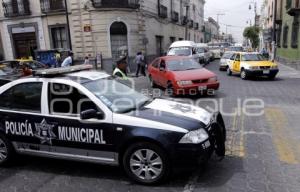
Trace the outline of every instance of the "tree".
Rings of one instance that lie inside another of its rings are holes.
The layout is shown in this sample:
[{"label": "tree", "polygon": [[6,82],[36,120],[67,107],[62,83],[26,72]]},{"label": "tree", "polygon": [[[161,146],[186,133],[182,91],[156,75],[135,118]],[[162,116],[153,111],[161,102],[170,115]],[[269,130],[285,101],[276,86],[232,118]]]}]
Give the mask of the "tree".
[{"label": "tree", "polygon": [[247,27],[244,29],[243,36],[248,39],[249,39],[252,45],[252,48],[257,48],[259,44],[259,31],[260,31],[258,27],[252,26],[251,27]]}]

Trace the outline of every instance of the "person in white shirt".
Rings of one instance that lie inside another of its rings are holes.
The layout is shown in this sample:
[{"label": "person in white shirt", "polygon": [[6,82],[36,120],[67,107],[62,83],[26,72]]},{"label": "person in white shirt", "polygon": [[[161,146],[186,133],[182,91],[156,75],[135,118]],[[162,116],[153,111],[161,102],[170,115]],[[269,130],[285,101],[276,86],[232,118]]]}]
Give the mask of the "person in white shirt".
[{"label": "person in white shirt", "polygon": [[62,62],[61,67],[67,67],[72,66],[73,62],[73,58],[71,57],[73,57],[73,53],[71,52],[70,52],[68,57],[64,59],[63,64]]}]

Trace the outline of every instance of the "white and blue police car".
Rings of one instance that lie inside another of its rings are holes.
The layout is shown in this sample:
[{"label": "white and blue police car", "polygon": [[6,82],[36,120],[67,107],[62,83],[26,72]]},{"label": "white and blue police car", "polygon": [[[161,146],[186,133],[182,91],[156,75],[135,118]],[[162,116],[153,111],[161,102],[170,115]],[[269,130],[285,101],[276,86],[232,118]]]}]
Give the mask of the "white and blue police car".
[{"label": "white and blue police car", "polygon": [[179,167],[184,167],[196,164],[200,161],[207,161],[213,152],[222,158],[225,153],[225,145],[226,131],[221,113],[212,114],[201,108],[189,105],[161,99],[151,99],[112,78],[108,74],[91,70],[89,66],[75,66],[62,69],[49,69],[35,72],[33,76],[13,81],[0,87],[0,165],[7,165],[18,154],[32,155],[81,161],[122,166],[130,178],[137,182],[144,184],[156,184],[167,179],[173,169]]}]

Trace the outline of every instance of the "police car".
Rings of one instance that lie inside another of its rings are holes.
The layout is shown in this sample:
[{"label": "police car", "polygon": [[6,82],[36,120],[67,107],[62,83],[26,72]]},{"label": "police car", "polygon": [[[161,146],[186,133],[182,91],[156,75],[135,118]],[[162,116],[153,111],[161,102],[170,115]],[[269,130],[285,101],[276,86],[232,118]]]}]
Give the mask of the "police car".
[{"label": "police car", "polygon": [[203,109],[189,105],[161,99],[151,99],[137,92],[114,79],[105,73],[90,70],[91,66],[75,66],[62,69],[48,69],[35,72],[33,76],[13,81],[0,87],[0,165],[7,165],[18,154],[32,155],[97,163],[122,166],[130,178],[137,182],[144,184],[155,184],[168,178],[173,168],[189,166],[200,161],[206,161],[214,151],[219,157],[224,157],[226,132],[221,113],[211,114]]}]

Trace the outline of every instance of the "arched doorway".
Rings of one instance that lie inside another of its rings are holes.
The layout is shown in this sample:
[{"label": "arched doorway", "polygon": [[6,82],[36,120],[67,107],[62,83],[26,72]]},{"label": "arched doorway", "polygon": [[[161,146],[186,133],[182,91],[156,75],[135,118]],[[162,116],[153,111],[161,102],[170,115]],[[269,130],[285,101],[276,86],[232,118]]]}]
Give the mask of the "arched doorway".
[{"label": "arched doorway", "polygon": [[121,56],[128,55],[128,42],[127,33],[128,35],[127,26],[122,22],[115,22],[111,25],[110,30],[111,49],[112,57],[113,61],[114,61],[121,57]]}]

